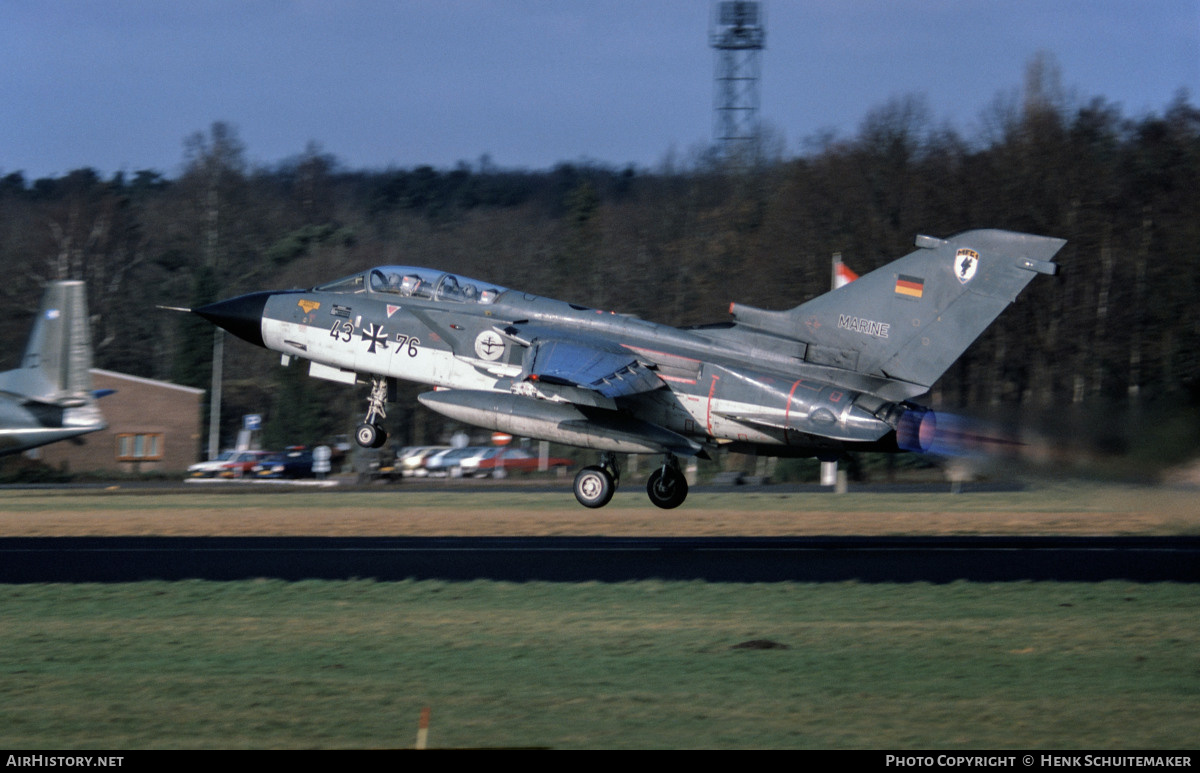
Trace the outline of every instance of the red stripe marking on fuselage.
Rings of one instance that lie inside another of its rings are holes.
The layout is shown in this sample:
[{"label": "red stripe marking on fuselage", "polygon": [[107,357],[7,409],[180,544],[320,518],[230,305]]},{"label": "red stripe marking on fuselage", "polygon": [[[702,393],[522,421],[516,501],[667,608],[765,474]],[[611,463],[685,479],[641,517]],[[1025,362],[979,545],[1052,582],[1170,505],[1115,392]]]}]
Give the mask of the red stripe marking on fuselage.
[{"label": "red stripe marking on fuselage", "polygon": [[784,437],[786,443],[788,436],[788,425],[790,422],[790,412],[795,390],[803,383],[802,379],[794,382],[789,392],[785,408]]},{"label": "red stripe marking on fuselage", "polygon": [[716,382],[721,378],[718,374],[713,374],[708,395],[706,422],[706,428],[710,437],[715,437],[713,430],[711,414],[712,414],[712,403],[715,391]]}]

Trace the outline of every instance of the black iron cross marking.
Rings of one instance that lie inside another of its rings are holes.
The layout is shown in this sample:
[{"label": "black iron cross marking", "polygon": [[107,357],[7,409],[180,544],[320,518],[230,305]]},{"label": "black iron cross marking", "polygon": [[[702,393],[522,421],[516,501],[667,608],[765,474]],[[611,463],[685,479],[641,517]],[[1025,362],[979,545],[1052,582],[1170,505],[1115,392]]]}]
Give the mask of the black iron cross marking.
[{"label": "black iron cross marking", "polygon": [[387,338],[383,331],[382,325],[377,327],[375,323],[371,323],[369,331],[365,329],[360,330],[361,340],[366,341],[370,341],[368,348],[368,353],[375,353],[377,344],[382,350],[387,350],[386,342]]}]

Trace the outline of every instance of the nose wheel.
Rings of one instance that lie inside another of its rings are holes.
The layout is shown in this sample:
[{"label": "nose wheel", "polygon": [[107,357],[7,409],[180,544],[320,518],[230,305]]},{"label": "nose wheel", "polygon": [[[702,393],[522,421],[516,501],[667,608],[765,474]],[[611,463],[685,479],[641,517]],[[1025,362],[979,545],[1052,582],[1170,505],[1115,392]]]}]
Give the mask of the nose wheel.
[{"label": "nose wheel", "polygon": [[388,436],[380,422],[386,417],[385,405],[387,397],[387,382],[385,378],[379,377],[373,377],[371,391],[368,397],[368,411],[363,423],[358,425],[355,435],[356,441],[363,448],[380,448],[384,446],[387,440]]},{"label": "nose wheel", "polygon": [[356,441],[361,447],[368,448],[381,448],[386,442],[388,437],[386,432],[380,424],[367,423],[363,423],[357,426],[355,435]]}]

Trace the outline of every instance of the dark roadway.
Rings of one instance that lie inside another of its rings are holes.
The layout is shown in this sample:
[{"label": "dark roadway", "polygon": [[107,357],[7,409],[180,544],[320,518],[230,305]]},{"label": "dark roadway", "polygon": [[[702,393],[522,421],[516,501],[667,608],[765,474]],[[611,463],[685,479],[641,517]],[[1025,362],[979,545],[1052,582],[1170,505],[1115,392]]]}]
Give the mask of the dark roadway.
[{"label": "dark roadway", "polygon": [[828,537],[788,538],[415,537],[50,537],[0,538],[0,583],[145,581],[149,580],[278,578],[286,580],[371,578],[379,580],[425,579],[582,582],[587,581],[618,582],[649,579],[727,582],[822,582],[855,580],[867,582],[1068,581],[1200,582],[1200,536],[1181,537]]}]

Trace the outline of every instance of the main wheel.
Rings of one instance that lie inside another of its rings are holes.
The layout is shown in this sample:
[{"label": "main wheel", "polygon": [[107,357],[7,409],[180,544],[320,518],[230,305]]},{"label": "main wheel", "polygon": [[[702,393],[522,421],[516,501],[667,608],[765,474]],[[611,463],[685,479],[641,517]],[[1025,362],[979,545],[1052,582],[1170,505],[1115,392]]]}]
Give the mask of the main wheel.
[{"label": "main wheel", "polygon": [[590,508],[598,508],[607,504],[612,498],[615,488],[613,480],[607,471],[600,467],[590,466],[582,469],[575,477],[573,487],[575,496],[579,503]]},{"label": "main wheel", "polygon": [[671,509],[679,506],[686,499],[688,492],[688,485],[686,479],[680,471],[672,467],[658,468],[648,477],[647,492],[653,504],[664,509]]}]

